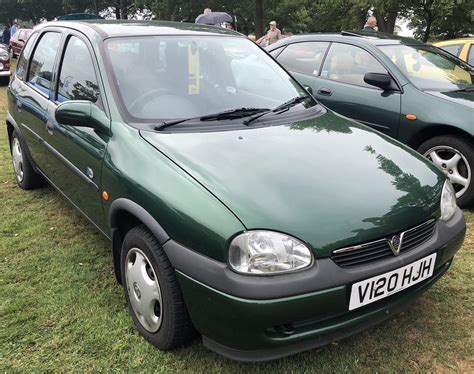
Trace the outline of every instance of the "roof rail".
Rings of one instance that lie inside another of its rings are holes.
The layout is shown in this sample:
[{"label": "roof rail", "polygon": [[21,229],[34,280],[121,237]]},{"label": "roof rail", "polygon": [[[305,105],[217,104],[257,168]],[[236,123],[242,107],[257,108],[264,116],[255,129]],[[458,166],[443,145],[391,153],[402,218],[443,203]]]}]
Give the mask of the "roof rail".
[{"label": "roof rail", "polygon": [[363,36],[354,32],[346,31],[341,31],[341,35],[344,36],[350,36],[361,37]]}]

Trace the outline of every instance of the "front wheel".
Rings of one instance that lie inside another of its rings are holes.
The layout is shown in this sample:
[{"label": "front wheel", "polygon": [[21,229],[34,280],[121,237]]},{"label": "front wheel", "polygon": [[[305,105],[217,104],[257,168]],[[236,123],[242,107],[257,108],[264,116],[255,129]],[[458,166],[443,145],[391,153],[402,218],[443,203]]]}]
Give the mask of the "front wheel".
[{"label": "front wheel", "polygon": [[438,136],[425,141],[418,149],[418,151],[433,162],[450,180],[455,190],[456,194],[457,202],[460,207],[466,207],[474,202],[474,187],[473,178],[474,156],[474,145],[472,140],[454,136],[447,135],[445,136]]},{"label": "front wheel", "polygon": [[149,232],[145,226],[139,226],[132,229],[127,233],[123,242],[121,254],[121,264],[122,282],[130,313],[135,324],[141,335],[159,349],[166,350],[174,348],[185,343],[194,335],[194,329],[190,320],[176,276],[175,271],[156,238]]}]

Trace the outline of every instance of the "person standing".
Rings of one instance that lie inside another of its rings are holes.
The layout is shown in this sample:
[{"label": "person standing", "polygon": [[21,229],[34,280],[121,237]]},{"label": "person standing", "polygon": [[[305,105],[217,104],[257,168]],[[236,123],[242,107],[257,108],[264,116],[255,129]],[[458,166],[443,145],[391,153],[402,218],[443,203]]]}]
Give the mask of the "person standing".
[{"label": "person standing", "polygon": [[265,39],[268,40],[268,45],[270,45],[276,42],[281,39],[282,39],[281,31],[276,27],[277,25],[276,21],[271,21],[269,25],[270,25],[270,30],[268,31],[266,36]]},{"label": "person standing", "polygon": [[9,43],[11,34],[10,33],[10,28],[9,30],[8,26],[5,26],[3,31],[2,36],[3,43],[8,45]]},{"label": "person standing", "polygon": [[366,23],[364,26],[363,31],[367,31],[371,32],[376,31],[377,23],[376,17],[371,16],[371,17],[368,18]]},{"label": "person standing", "polygon": [[13,36],[17,30],[17,25],[16,21],[15,21],[12,26],[10,30],[10,36]]}]

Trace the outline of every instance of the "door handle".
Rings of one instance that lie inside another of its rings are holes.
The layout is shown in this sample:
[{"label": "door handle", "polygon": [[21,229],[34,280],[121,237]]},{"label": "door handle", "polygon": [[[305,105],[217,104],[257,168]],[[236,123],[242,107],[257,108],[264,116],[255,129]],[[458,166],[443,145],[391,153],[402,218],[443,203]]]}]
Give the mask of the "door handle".
[{"label": "door handle", "polygon": [[46,125],[47,131],[49,135],[53,135],[55,127],[55,125],[53,121],[47,121]]},{"label": "door handle", "polygon": [[323,87],[318,90],[318,92],[319,94],[327,96],[331,96],[332,95],[332,91],[329,88]]}]

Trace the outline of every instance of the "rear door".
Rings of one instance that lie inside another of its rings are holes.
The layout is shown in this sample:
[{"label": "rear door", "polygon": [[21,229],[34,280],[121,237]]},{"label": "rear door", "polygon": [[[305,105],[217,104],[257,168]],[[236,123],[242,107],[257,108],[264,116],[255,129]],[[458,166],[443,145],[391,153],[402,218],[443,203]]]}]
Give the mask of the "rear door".
[{"label": "rear door", "polygon": [[92,128],[65,125],[55,121],[55,110],[61,102],[72,100],[84,100],[91,101],[101,109],[104,110],[96,59],[92,49],[87,40],[79,34],[72,33],[66,37],[65,45],[63,49],[53,96],[48,109],[46,132],[44,136],[46,160],[45,170],[52,183],[65,194],[68,199],[100,228],[105,232],[106,228],[105,217],[103,211],[100,187],[101,179],[102,163],[109,138],[98,133]]},{"label": "rear door", "polygon": [[53,75],[57,54],[62,36],[60,32],[48,31],[43,33],[39,36],[39,40],[34,49],[28,65],[27,58],[30,53],[30,47],[34,47],[34,38],[27,44],[27,48],[19,60],[15,79],[10,86],[15,99],[15,107],[10,109],[18,125],[27,144],[30,154],[38,167],[43,170],[44,165],[44,155],[42,143],[46,121],[46,115],[49,102],[51,88],[53,80]]}]

